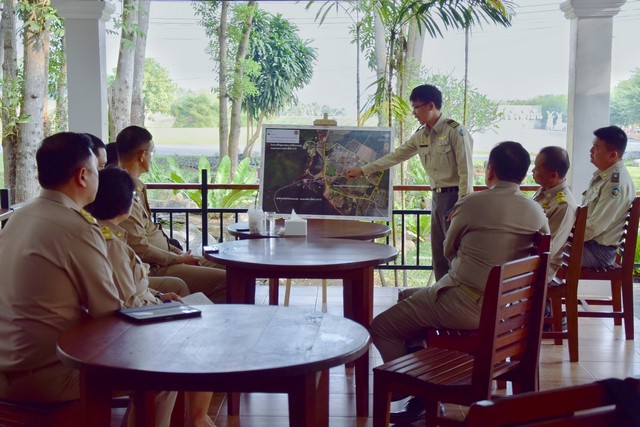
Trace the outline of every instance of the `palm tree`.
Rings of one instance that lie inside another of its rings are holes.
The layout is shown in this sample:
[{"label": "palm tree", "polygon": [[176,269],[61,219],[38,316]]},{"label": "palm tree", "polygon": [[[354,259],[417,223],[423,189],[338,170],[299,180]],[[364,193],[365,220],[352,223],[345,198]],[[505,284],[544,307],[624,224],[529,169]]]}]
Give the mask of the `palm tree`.
[{"label": "palm tree", "polygon": [[258,137],[261,126],[265,118],[276,114],[288,105],[295,103],[295,91],[302,88],[311,81],[316,55],[315,49],[309,46],[309,42],[301,40],[297,34],[297,27],[286,20],[279,14],[274,16],[265,11],[259,10],[254,17],[252,31],[247,58],[260,66],[260,70],[257,75],[251,76],[250,80],[257,90],[246,96],[243,103],[243,109],[247,114],[248,119],[256,124],[254,133],[249,140],[242,155],[248,156]]}]

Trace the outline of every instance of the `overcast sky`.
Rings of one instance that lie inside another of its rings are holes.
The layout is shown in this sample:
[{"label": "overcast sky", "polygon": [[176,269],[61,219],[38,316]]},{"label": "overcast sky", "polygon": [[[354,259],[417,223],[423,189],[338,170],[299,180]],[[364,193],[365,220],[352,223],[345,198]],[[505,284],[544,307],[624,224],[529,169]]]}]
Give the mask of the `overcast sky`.
[{"label": "overcast sky", "polygon": [[[472,85],[495,100],[520,99],[548,93],[566,93],[568,81],[569,22],[559,8],[560,1],[546,0],[518,0],[515,17],[510,28],[505,28],[484,24],[482,28],[475,28],[471,37],[469,78]],[[322,27],[314,21],[315,11],[304,11],[305,0],[299,4],[288,1],[261,1],[260,7],[274,13],[279,13],[299,27],[300,38],[312,40],[312,46],[318,49],[318,60],[314,67],[313,82],[298,94],[302,103],[316,103],[345,108],[349,115],[355,115],[356,85],[355,81],[356,55],[355,46],[350,44],[351,37],[348,32],[349,18],[331,12]],[[151,5],[150,27],[148,35],[147,57],[153,57],[168,69],[175,82],[181,87],[206,90],[215,86],[216,78],[211,60],[204,50],[207,43],[204,33],[193,14],[190,2],[153,1]],[[628,0],[614,20],[612,84],[629,77],[635,68],[640,68],[640,45],[638,36],[640,23],[640,0]],[[450,73],[459,78],[464,76],[464,36],[462,32],[450,31],[441,39],[428,39],[425,44],[423,63],[436,72]],[[109,72],[116,67],[119,37],[115,35],[107,35],[107,57]],[[373,74],[363,66],[361,78],[365,87],[373,81]]]}]

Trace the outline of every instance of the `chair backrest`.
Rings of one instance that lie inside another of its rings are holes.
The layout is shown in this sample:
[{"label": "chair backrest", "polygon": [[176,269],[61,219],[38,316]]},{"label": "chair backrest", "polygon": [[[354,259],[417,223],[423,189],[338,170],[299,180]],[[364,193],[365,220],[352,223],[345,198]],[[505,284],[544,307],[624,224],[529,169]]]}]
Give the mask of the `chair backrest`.
[{"label": "chair backrest", "polygon": [[636,197],[629,208],[618,248],[618,251],[616,259],[617,263],[620,264],[623,270],[623,274],[631,276],[633,272],[636,244],[638,232],[638,228],[640,217],[640,197]]},{"label": "chair backrest", "polygon": [[[640,379],[628,378],[623,381],[610,380],[582,385],[510,396],[491,401],[485,400],[477,402],[471,406],[464,423],[468,427],[481,427],[490,426],[494,427],[543,426],[575,426],[624,427],[637,425],[627,411],[635,412],[638,416],[636,403],[640,392]],[[625,387],[615,391],[621,385]]]},{"label": "chair backrest", "polygon": [[580,275],[585,232],[586,230],[586,223],[588,211],[588,206],[578,206],[576,213],[575,221],[564,248],[560,267],[556,275],[567,282],[576,283],[577,286]]},{"label": "chair backrest", "polygon": [[550,246],[551,238],[550,234],[540,232],[536,232],[533,237],[533,245],[531,255],[540,255],[546,252],[550,252]]},{"label": "chair backrest", "polygon": [[485,290],[478,332],[481,345],[474,354],[475,358],[472,382],[479,392],[490,394],[491,380],[497,376],[517,369],[532,373],[529,378],[537,378],[539,355],[546,294],[546,274],[549,252],[509,262],[491,269]]}]

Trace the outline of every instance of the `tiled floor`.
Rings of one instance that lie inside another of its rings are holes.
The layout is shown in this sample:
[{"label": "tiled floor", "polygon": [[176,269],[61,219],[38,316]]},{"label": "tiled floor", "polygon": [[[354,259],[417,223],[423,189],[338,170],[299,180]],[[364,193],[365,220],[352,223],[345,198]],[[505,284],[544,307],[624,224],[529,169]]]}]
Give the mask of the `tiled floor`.
[{"label": "tiled floor", "polygon": [[[590,319],[580,318],[579,323],[580,333],[580,362],[570,364],[567,345],[555,346],[550,340],[543,341],[541,353],[541,389],[547,389],[580,384],[611,377],[640,376],[640,320],[636,319],[636,341],[625,341],[622,328],[614,325],[611,319]],[[239,417],[227,417],[223,394],[216,394],[210,413],[218,427],[232,426],[253,427],[273,427],[288,426],[288,406],[286,394],[242,394]],[[353,371],[340,366],[330,370],[330,427],[358,427],[371,426],[371,419],[355,418],[354,382]],[[291,305],[317,310],[321,309],[321,287],[313,283],[305,286],[292,286]],[[380,313],[396,301],[398,288],[385,288],[375,287],[374,315]],[[328,290],[328,312],[342,315],[342,287],[331,281]],[[267,304],[267,286],[258,286],[256,293],[256,303]],[[372,347],[370,365],[375,366],[382,362],[376,350]],[[465,412],[459,407],[447,407],[449,414],[459,413],[462,418]],[[402,402],[392,405],[392,410],[400,409]],[[599,293],[596,287],[587,286],[586,290],[593,289],[593,293]],[[280,289],[281,304],[284,296],[284,287]]]}]

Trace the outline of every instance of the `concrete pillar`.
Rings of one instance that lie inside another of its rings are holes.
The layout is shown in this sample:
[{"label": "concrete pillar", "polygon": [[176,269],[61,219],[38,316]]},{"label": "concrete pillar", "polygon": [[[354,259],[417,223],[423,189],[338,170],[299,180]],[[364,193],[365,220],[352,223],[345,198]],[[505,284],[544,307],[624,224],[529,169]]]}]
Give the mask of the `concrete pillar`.
[{"label": "concrete pillar", "polygon": [[571,21],[568,102],[567,146],[571,159],[571,166],[568,179],[578,202],[580,203],[582,193],[587,187],[595,167],[590,163],[589,154],[593,139],[593,131],[598,128],[609,125],[613,20],[626,0],[568,0],[559,5],[566,18]]},{"label": "concrete pillar", "polygon": [[108,106],[107,102],[105,28],[105,24],[115,9],[113,5],[105,1],[93,0],[52,0],[53,5],[64,20],[67,58],[69,130],[79,132],[89,132],[101,138],[105,143],[109,142],[108,135]]}]

